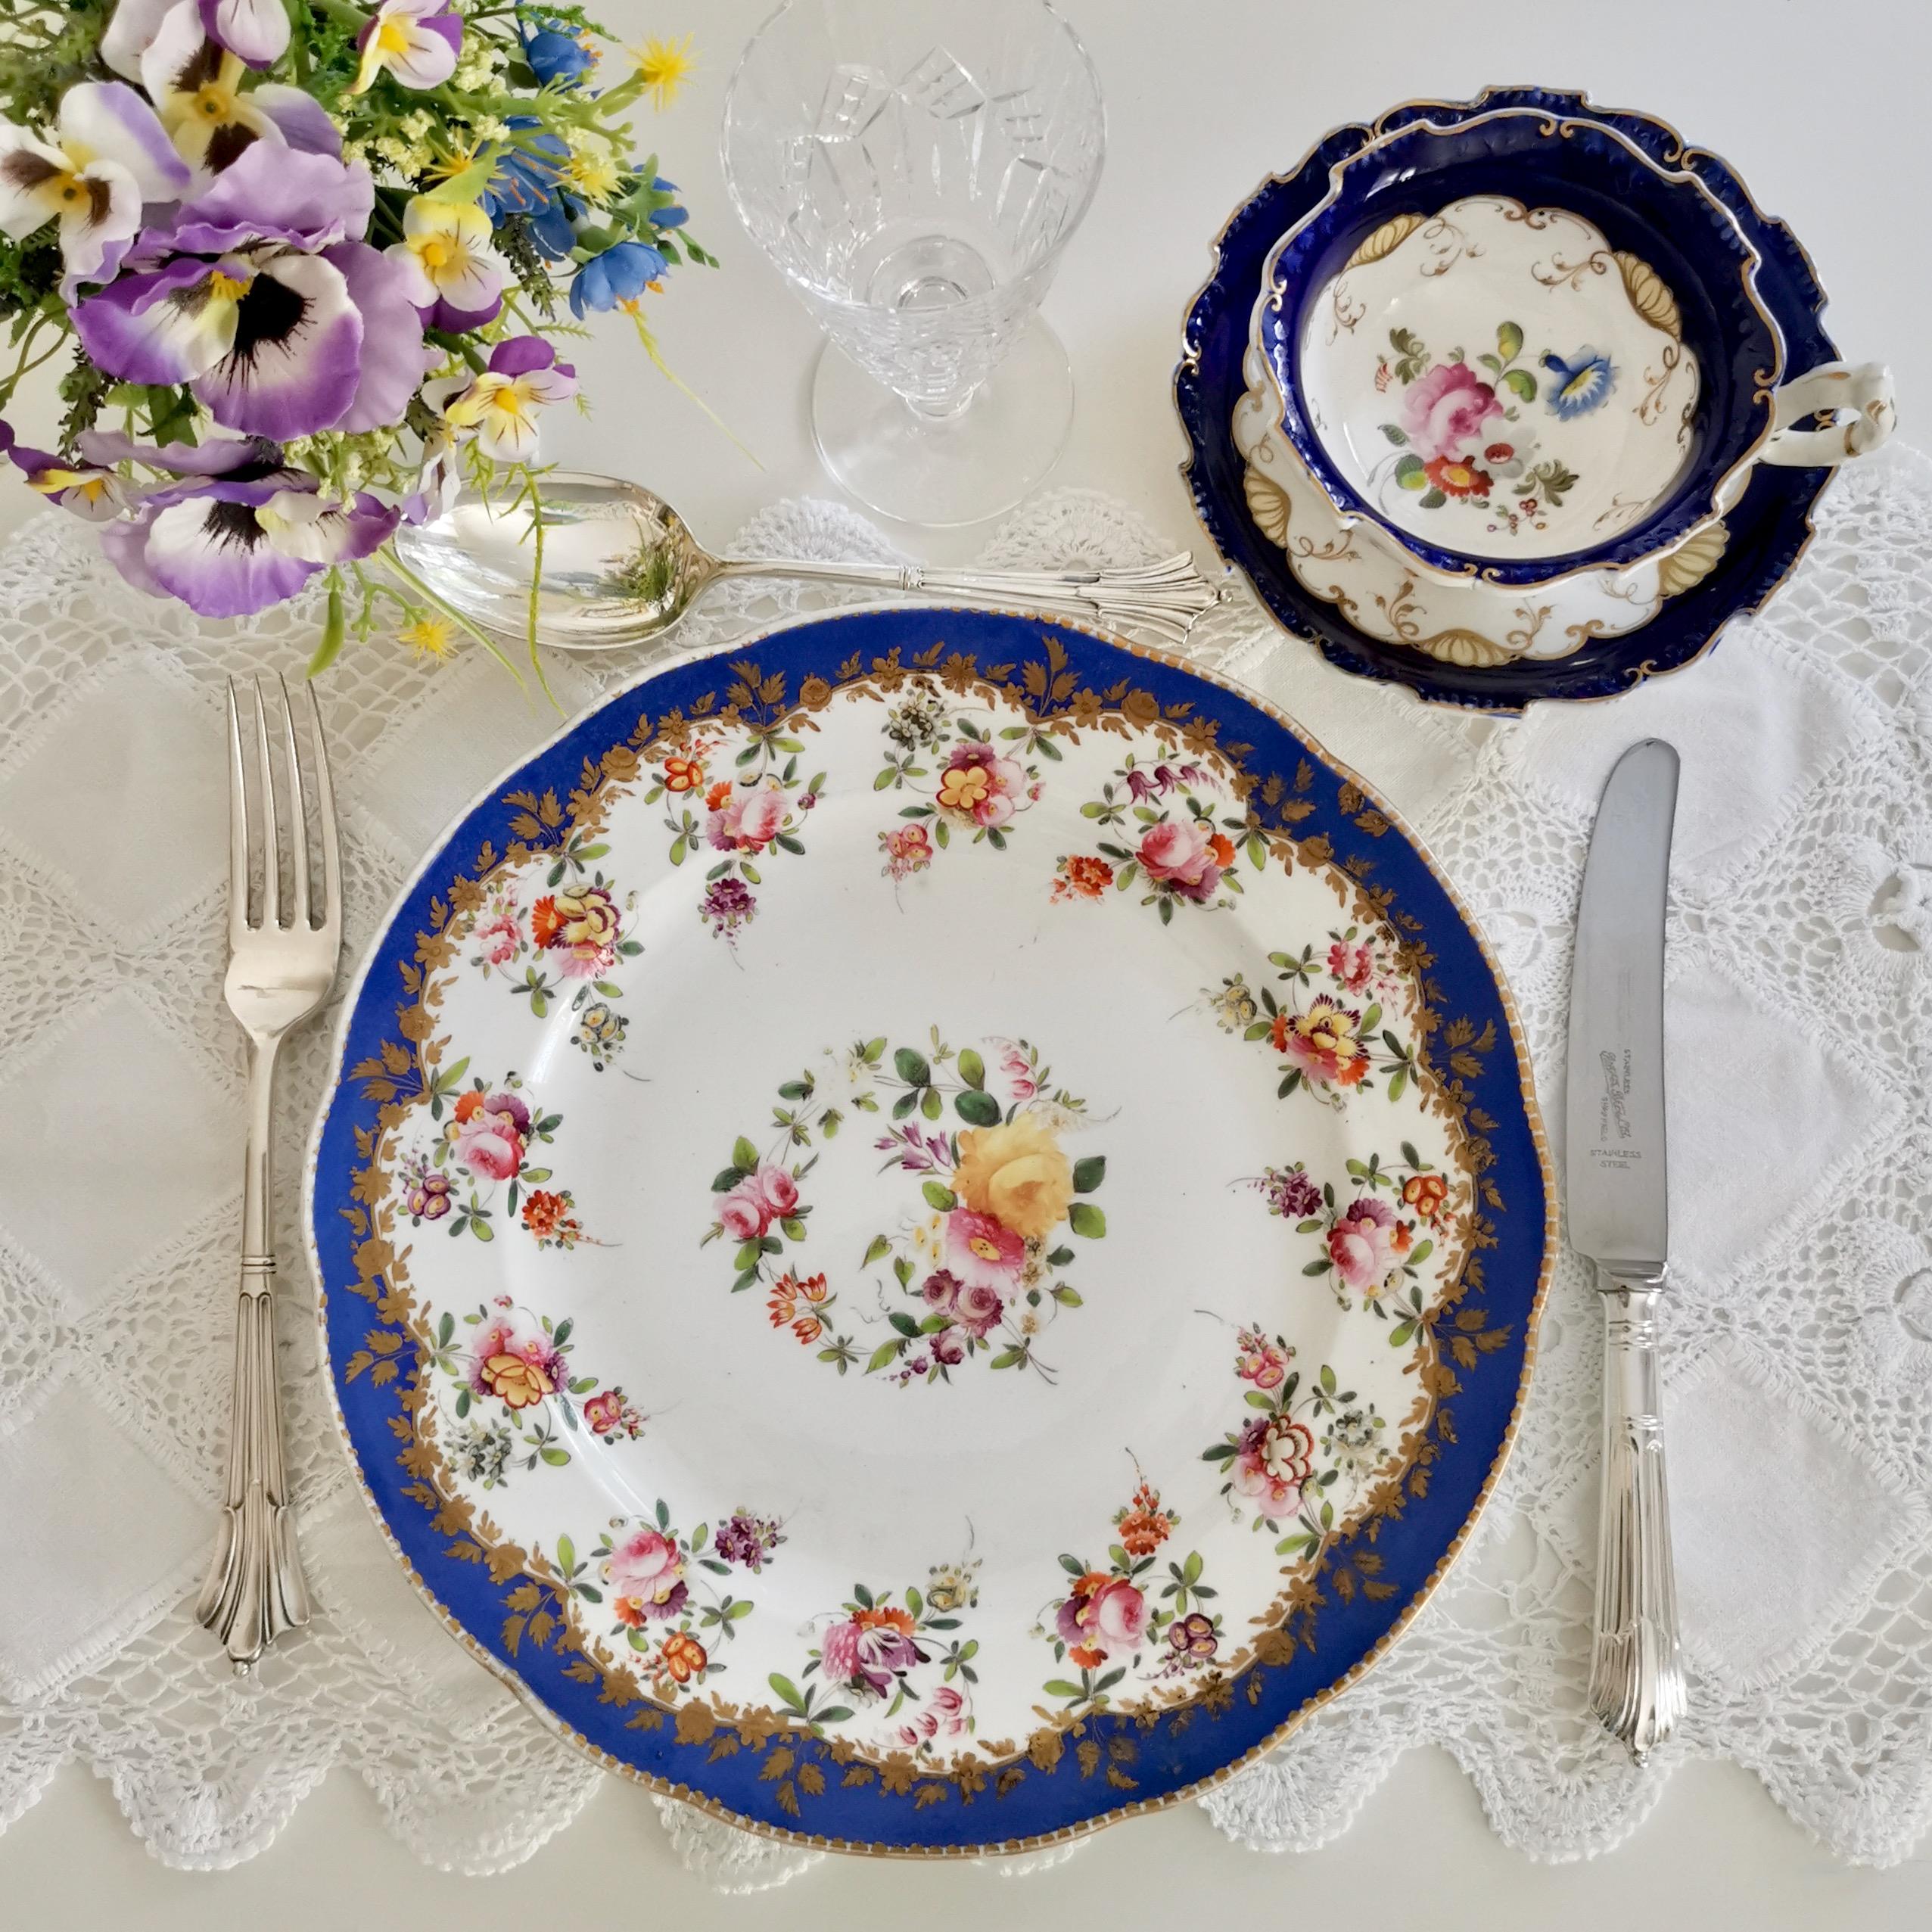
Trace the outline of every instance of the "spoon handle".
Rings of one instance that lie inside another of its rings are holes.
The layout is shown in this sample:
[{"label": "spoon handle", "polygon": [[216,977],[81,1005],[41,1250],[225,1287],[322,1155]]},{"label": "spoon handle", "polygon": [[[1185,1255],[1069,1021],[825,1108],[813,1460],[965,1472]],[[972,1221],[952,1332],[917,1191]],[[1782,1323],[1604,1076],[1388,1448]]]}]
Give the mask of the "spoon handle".
[{"label": "spoon handle", "polygon": [[1184,552],[1152,565],[1044,572],[764,558],[720,560],[720,576],[774,576],[886,589],[935,598],[984,599],[996,602],[1037,602],[1076,610],[1108,628],[1131,627],[1152,632],[1168,644],[1181,645],[1196,619],[1224,598],[1226,592],[1204,579],[1189,554]]}]

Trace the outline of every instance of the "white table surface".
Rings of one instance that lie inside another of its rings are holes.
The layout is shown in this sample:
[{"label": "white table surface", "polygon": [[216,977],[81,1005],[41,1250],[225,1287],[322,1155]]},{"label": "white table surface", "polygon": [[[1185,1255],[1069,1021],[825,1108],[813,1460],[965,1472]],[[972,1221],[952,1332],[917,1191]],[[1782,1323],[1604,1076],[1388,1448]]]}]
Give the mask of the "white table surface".
[{"label": "white table surface", "polygon": [[[1533,8],[1471,10],[1405,0],[1345,5],[1286,0],[1062,0],[1097,61],[1109,105],[1110,155],[1097,198],[1045,308],[1071,353],[1079,398],[1072,440],[1053,481],[1106,489],[1182,540],[1194,534],[1168,396],[1182,310],[1206,270],[1209,238],[1262,176],[1293,164],[1327,128],[1411,98],[1464,98],[1489,82],[1537,79],[1659,114],[1740,167],[1762,205],[1792,223],[1834,297],[1829,321],[1847,356],[1893,361],[1908,438],[1932,442],[1931,251],[1925,239],[1932,123],[1922,92],[1932,62],[1932,19],[1921,0],[1542,0]],[[34,1811],[0,1834],[0,1924],[112,1922],[145,1928],[455,1923],[456,1914],[692,1926],[1047,1924],[1224,1925],[1283,1910],[1367,1926],[1420,1907],[1435,1927],[1753,1924],[1766,1932],[1843,1923],[1869,1932],[1932,1923],[1932,1849],[1884,1873],[1848,1868],[1813,1844],[1748,1775],[1728,1766],[1691,1765],[1669,1779],[1647,1824],[1619,1852],[1585,1865],[1538,1868],[1498,1843],[1449,1757],[1431,1750],[1406,1758],[1343,1838],[1319,1853],[1276,1860],[1227,1846],[1193,1806],[1117,1828],[1062,1868],[1014,1881],[988,1871],[830,1859],[779,1893],[723,1899],[681,1871],[642,1792],[611,1781],[577,1823],[519,1869],[483,1882],[430,1871],[389,1834],[356,1781],[338,1775],[306,1802],[269,1852],[224,1875],[164,1871],[128,1830],[108,1790],[70,1769]],[[692,207],[694,229],[726,263],[721,273],[686,272],[654,313],[670,361],[757,454],[756,468],[647,367],[616,327],[574,351],[596,415],[562,423],[549,455],[646,480],[720,543],[760,504],[784,494],[835,494],[811,454],[806,401],[816,329],[736,226],[720,180],[714,134],[728,71],[770,0],[711,0],[679,10],[611,0],[599,11],[623,38],[695,30],[702,64],[680,102],[639,129]],[[985,531],[901,540],[936,558],[969,555]],[[0,536],[35,506],[23,489],[0,487]],[[29,440],[51,425],[32,401],[13,415]]]}]

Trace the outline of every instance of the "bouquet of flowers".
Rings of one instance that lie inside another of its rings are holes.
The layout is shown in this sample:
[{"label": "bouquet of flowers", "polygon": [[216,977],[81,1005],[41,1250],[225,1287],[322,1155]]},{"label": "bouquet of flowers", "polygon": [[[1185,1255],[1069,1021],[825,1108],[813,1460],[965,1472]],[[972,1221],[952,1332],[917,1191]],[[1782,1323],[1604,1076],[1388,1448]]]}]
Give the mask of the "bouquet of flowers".
[{"label": "bouquet of flowers", "polygon": [[42,496],[101,525],[103,548],[131,583],[215,618],[251,614],[322,577],[328,615],[312,670],[326,665],[345,640],[391,626],[416,650],[443,655],[468,624],[406,571],[389,543],[400,521],[431,519],[460,486],[536,502],[540,418],[576,394],[575,373],[557,347],[596,311],[623,310],[661,368],[642,306],[674,265],[716,263],[689,235],[675,185],[633,154],[625,118],[643,97],[662,107],[690,68],[688,42],[649,42],[604,86],[597,28],[577,6],[534,0],[0,0],[0,325],[6,331],[0,412],[32,370],[67,353],[57,449],[26,447],[0,415],[0,447]]}]

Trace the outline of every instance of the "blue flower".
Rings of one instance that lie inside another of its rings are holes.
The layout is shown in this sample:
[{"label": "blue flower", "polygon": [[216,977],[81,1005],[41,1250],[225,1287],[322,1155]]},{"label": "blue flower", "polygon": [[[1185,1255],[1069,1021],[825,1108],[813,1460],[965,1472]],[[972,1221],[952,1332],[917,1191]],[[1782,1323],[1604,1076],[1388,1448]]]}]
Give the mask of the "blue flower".
[{"label": "blue flower", "polygon": [[574,84],[596,64],[596,55],[575,37],[552,25],[519,20],[525,58],[540,85]]},{"label": "blue flower", "polygon": [[[666,204],[653,209],[648,217],[654,227],[661,229],[670,229],[681,226],[689,219],[688,210],[674,201],[667,201]],[[661,176],[654,176],[649,185],[652,200],[661,195],[674,198],[678,192],[677,185]]]},{"label": "blue flower", "polygon": [[1566,360],[1547,351],[1540,357],[1543,366],[1554,372],[1556,379],[1546,392],[1550,409],[1560,418],[1567,420],[1599,406],[1613,391],[1616,374],[1609,357],[1585,345]]},{"label": "blue flower", "polygon": [[608,311],[621,301],[635,300],[642,295],[647,285],[665,272],[665,258],[657,249],[636,240],[626,240],[618,243],[580,266],[568,288],[570,306],[580,320],[590,310]]},{"label": "blue flower", "polygon": [[[574,219],[581,207],[563,192],[560,184],[570,160],[569,149],[559,136],[546,131],[516,146],[504,145],[479,204],[497,226],[512,214],[525,216],[538,251],[552,260],[566,259],[574,243]],[[536,117],[513,115],[506,123],[513,132],[526,132],[540,126]]]}]

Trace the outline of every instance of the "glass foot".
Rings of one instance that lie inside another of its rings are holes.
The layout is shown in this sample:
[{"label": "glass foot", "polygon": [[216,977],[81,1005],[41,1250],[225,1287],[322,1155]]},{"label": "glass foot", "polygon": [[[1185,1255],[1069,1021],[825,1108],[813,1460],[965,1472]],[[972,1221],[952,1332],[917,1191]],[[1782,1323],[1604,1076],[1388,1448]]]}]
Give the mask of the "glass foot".
[{"label": "glass foot", "polygon": [[814,380],[812,406],[814,442],[827,471],[861,503],[891,518],[932,527],[977,523],[1011,507],[1031,491],[1050,472],[1063,447],[1072,420],[1074,387],[1066,353],[1053,333],[1036,314],[966,406],[953,418],[933,418],[916,413],[898,394],[876,383],[829,341],[821,354]]}]

